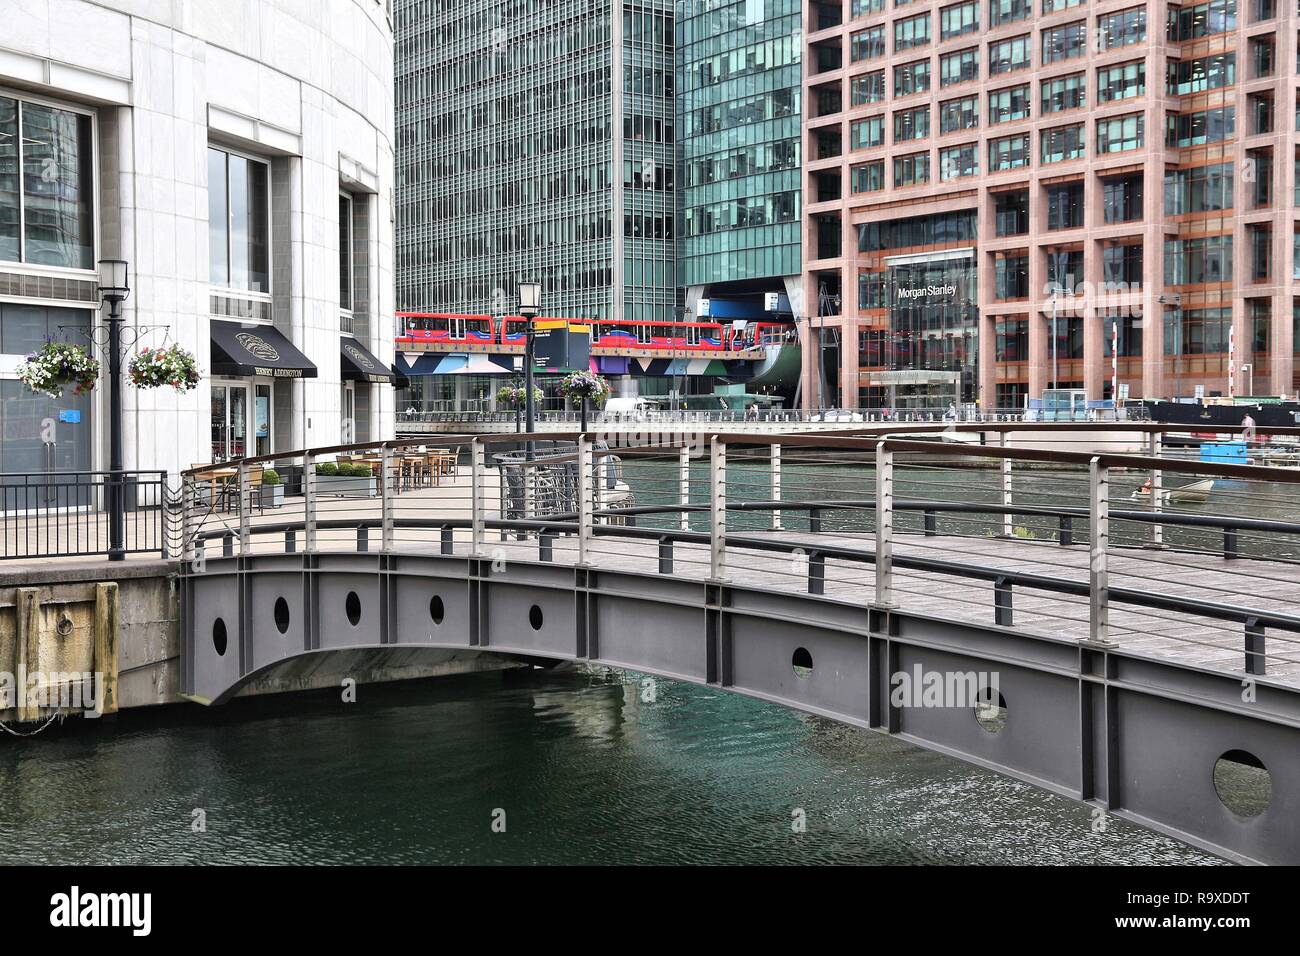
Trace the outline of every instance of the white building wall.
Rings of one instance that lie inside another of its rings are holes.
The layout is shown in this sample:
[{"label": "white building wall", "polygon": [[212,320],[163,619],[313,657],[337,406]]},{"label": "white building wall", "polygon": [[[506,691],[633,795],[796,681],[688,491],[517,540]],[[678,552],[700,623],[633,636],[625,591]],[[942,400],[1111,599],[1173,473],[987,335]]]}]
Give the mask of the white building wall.
[{"label": "white building wall", "polygon": [[[162,344],[165,334],[195,353],[206,378],[197,390],[181,396],[169,389],[140,390],[124,385],[126,467],[179,469],[210,460],[209,421],[210,384],[207,147],[209,140],[289,163],[289,237],[272,236],[271,282],[292,282],[285,334],[319,369],[319,378],[275,383],[293,391],[293,433],[274,436],[277,449],[336,444],[341,436],[338,292],[338,192],[344,175],[352,192],[371,192],[369,337],[362,342],[386,364],[393,361],[393,48],[385,0],[0,0],[0,87],[98,109],[98,258],[121,257],[130,262],[132,293],[124,308],[127,325],[167,329],[142,333],[141,344]],[[395,431],[392,387],[371,387],[370,437],[391,437]],[[101,381],[96,398],[97,466],[107,467],[106,389]],[[276,247],[288,239],[288,269],[277,270]]]}]

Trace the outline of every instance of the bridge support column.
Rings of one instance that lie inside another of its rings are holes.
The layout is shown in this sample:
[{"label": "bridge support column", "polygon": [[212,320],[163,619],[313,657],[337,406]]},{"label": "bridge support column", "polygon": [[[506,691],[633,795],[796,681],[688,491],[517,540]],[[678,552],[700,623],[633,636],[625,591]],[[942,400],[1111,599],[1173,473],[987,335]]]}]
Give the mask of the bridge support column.
[{"label": "bridge support column", "polygon": [[1089,574],[1089,641],[1098,644],[1109,644],[1108,629],[1108,577],[1109,493],[1108,470],[1099,457],[1093,457],[1089,463],[1091,540]]},{"label": "bridge support column", "polygon": [[880,606],[892,606],[893,477],[893,452],[887,449],[885,441],[880,441],[876,447],[876,502],[875,561],[875,603]]},{"label": "bridge support column", "polygon": [[726,524],[726,446],[716,435],[711,440],[710,479],[710,575],[712,581],[725,581],[726,565],[725,540]]}]

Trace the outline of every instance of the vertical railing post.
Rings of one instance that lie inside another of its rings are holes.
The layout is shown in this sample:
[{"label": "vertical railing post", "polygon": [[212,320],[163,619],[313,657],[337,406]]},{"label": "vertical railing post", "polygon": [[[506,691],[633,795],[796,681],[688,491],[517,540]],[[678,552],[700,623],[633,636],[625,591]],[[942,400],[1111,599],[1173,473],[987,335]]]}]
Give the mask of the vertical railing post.
[{"label": "vertical railing post", "polygon": [[[1009,509],[1013,506],[1012,489],[1012,475],[1011,468],[1012,462],[1010,458],[1004,457],[1000,459],[1001,490],[1002,506],[1005,510],[1002,519],[1002,536],[1010,537],[1014,534],[1013,517]],[[1007,432],[999,432],[999,445],[1004,451],[1008,444]]]},{"label": "vertical railing post", "polygon": [[197,565],[197,551],[195,545],[197,503],[197,483],[193,478],[181,475],[181,501],[182,505],[181,532],[182,558],[192,563],[190,570],[195,570]]},{"label": "vertical railing post", "polygon": [[1094,643],[1109,643],[1108,628],[1108,569],[1109,503],[1108,470],[1099,457],[1092,457],[1089,466],[1090,488],[1090,513],[1091,535],[1089,577],[1089,640]]},{"label": "vertical railing post", "polygon": [[725,580],[726,566],[725,539],[726,525],[726,445],[716,435],[711,438],[710,472],[710,578],[715,581]]},{"label": "vertical railing post", "polygon": [[[478,438],[471,441],[471,493],[472,497],[471,508],[471,557],[481,557],[484,551],[485,518],[484,483],[484,446]],[[506,480],[502,475],[502,481]]]},{"label": "vertical railing post", "polygon": [[302,491],[304,503],[304,550],[309,553],[317,551],[316,506],[316,480],[314,454],[306,451],[303,456],[302,477]]},{"label": "vertical railing post", "polygon": [[386,442],[381,449],[381,552],[390,552],[394,545],[394,489],[392,485],[399,477],[393,473],[394,460],[392,449]]},{"label": "vertical railing post", "polygon": [[[780,443],[770,445],[771,493],[771,500],[779,502],[782,497],[782,449]],[[771,513],[771,530],[776,531],[782,530],[782,518],[780,509],[774,509]]]},{"label": "vertical railing post", "polygon": [[240,500],[239,509],[239,551],[241,555],[248,555],[251,550],[251,530],[250,526],[251,498],[251,488],[248,468],[245,462],[241,459],[238,465],[238,491]]},{"label": "vertical railing post", "polygon": [[[683,509],[687,508],[690,503],[690,447],[684,443],[678,450],[678,471],[679,501]],[[682,510],[679,517],[679,528],[684,531],[690,528],[688,511]]]},{"label": "vertical railing post", "polygon": [[879,441],[876,447],[875,592],[875,604],[883,606],[892,605],[893,477],[893,452],[888,449],[885,441]]},{"label": "vertical railing post", "polygon": [[[1149,502],[1153,512],[1158,513],[1162,511],[1163,499],[1162,487],[1163,471],[1159,468],[1152,468],[1150,475],[1150,497]],[[1161,432],[1153,431],[1149,438],[1149,455],[1154,458],[1160,458],[1162,451],[1162,441]],[[1153,546],[1162,547],[1163,539],[1163,528],[1161,524],[1157,523],[1152,525]]]},{"label": "vertical railing post", "polygon": [[579,435],[578,446],[578,565],[585,566],[588,562],[592,534],[592,511],[593,499],[592,482],[593,460],[591,443],[587,433]]}]

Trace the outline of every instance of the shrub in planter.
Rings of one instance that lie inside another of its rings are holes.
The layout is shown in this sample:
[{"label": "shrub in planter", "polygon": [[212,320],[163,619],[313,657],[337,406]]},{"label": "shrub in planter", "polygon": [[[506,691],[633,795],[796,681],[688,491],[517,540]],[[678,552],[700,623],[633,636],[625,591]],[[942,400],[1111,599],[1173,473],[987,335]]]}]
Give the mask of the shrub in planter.
[{"label": "shrub in planter", "polygon": [[279,508],[283,503],[285,489],[278,473],[272,469],[265,469],[262,474],[262,483],[259,490],[260,502],[263,507]]},{"label": "shrub in planter", "polygon": [[322,462],[315,465],[315,471],[318,476],[328,477],[338,475],[339,465],[333,462]]}]

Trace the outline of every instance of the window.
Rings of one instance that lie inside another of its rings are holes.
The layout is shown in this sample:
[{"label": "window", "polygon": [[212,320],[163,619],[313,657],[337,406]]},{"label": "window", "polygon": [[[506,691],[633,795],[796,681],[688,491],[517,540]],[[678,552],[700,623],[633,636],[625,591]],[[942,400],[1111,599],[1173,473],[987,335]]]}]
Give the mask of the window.
[{"label": "window", "polygon": [[930,159],[928,151],[895,158],[893,162],[893,169],[894,187],[900,187],[921,184],[929,182],[930,176]]},{"label": "window", "polygon": [[1212,211],[1220,211],[1233,208],[1233,163],[1224,163],[1189,169],[1176,170],[1167,174],[1164,179],[1164,202],[1165,214],[1171,216]]},{"label": "window", "polygon": [[939,157],[941,180],[945,181],[978,174],[978,165],[977,144],[971,143],[940,150]]},{"label": "window", "polygon": [[87,114],[0,95],[0,260],[75,269],[95,269],[93,187],[93,118]]},{"label": "window", "polygon": [[989,97],[989,121],[991,125],[1027,118],[1030,114],[1030,97],[1028,84],[990,92]]},{"label": "window", "polygon": [[989,44],[989,75],[996,75],[1026,68],[1030,65],[1030,36],[1021,36],[1006,41]]},{"label": "window", "polygon": [[1219,53],[1194,59],[1170,62],[1168,66],[1167,87],[1169,95],[1181,96],[1224,87],[1235,83],[1235,63],[1236,57],[1234,53]]},{"label": "window", "polygon": [[903,142],[923,138],[929,136],[929,107],[921,107],[916,109],[897,111],[893,114],[894,130],[894,142]]},{"label": "window", "polygon": [[859,149],[884,145],[883,116],[876,116],[864,120],[856,121],[851,124],[851,149]]},{"label": "window", "polygon": [[1169,355],[1226,353],[1232,318],[1231,308],[1209,308],[1203,309],[1171,310],[1165,313],[1165,331],[1164,354]]},{"label": "window", "polygon": [[979,49],[975,47],[945,55],[940,58],[941,74],[941,87],[979,79]]},{"label": "window", "polygon": [[1258,37],[1249,39],[1248,47],[1251,69],[1251,78],[1255,79],[1273,76],[1276,69],[1276,45],[1271,37]]},{"label": "window", "polygon": [[850,55],[852,63],[883,56],[885,52],[884,25],[878,25],[851,34],[850,41]]},{"label": "window", "polygon": [[1143,42],[1146,38],[1146,11],[1144,7],[1135,8],[1099,17],[1098,22],[1098,33],[1102,48],[1107,50]]},{"label": "window", "polygon": [[1044,80],[1041,84],[1041,109],[1044,114],[1086,107],[1086,74],[1080,73],[1049,80]]},{"label": "window", "polygon": [[1002,301],[1029,298],[1029,265],[1028,256],[1024,254],[995,255],[995,299]]},{"label": "window", "polygon": [[884,160],[879,160],[872,162],[858,165],[851,167],[851,188],[853,193],[861,193],[879,191],[884,188]]},{"label": "window", "polygon": [[210,279],[213,286],[269,294],[268,250],[269,246],[268,169],[265,163],[209,146],[208,153],[209,239]]},{"label": "window", "polygon": [[1073,295],[1083,281],[1083,252],[1078,250],[1047,250],[1046,258],[1048,292],[1057,291],[1066,295]]},{"label": "window", "polygon": [[856,19],[873,12],[878,12],[884,10],[884,0],[852,0],[851,9],[851,18]]},{"label": "window", "polygon": [[1083,129],[1082,124],[1045,130],[1041,134],[1041,162],[1050,163],[1082,157],[1085,153]]},{"label": "window", "polygon": [[1084,192],[1082,183],[1078,182],[1046,187],[1044,191],[1047,208],[1047,230],[1079,228],[1084,225]]},{"label": "window", "polygon": [[1103,212],[1104,222],[1108,224],[1141,220],[1143,216],[1143,174],[1137,173],[1118,177],[1105,178],[1101,179]]},{"label": "window", "polygon": [[1026,133],[989,141],[989,168],[990,172],[1028,166],[1030,162],[1030,135]]},{"label": "window", "polygon": [[[996,322],[995,331],[995,357],[998,362],[1023,362],[1028,360],[1028,321],[1022,318],[1009,317],[1005,318],[999,317]],[[1021,403],[1009,398],[1005,399],[999,398],[997,408],[1017,408]],[[1012,387],[1025,388],[1021,385]],[[1001,384],[998,392],[1002,392]]]},{"label": "window", "polygon": [[1235,132],[1235,107],[1230,106],[1189,114],[1166,114],[1167,131],[1166,142],[1168,146],[1182,148],[1220,141],[1230,138]]},{"label": "window", "polygon": [[[353,201],[350,195],[341,194],[338,201],[339,211],[339,309],[351,312],[354,306],[353,287]],[[349,327],[343,331],[352,331]]]},{"label": "window", "polygon": [[864,252],[961,242],[973,242],[976,238],[976,214],[972,209],[954,212],[930,214],[903,219],[863,223],[858,226],[858,252]]},{"label": "window", "polygon": [[885,100],[885,83],[883,70],[880,70],[851,78],[851,105],[856,106]]},{"label": "window", "polygon": [[1235,31],[1237,26],[1237,9],[1236,0],[1212,0],[1212,2],[1189,6],[1170,8],[1167,34],[1170,41],[1181,42],[1223,32]]},{"label": "window", "polygon": [[916,93],[928,91],[930,87],[930,63],[928,59],[894,67],[894,97],[900,97]]},{"label": "window", "polygon": [[1098,120],[1096,126],[1096,154],[1117,152],[1140,148],[1144,142],[1144,118],[1141,113],[1107,120]]},{"label": "window", "polygon": [[1098,68],[1097,73],[1097,94],[1099,102],[1112,102],[1145,94],[1145,63],[1140,61],[1135,63],[1122,64],[1107,68]]},{"label": "window", "polygon": [[930,40],[930,17],[928,13],[894,22],[894,48],[896,52],[928,44]]},{"label": "window", "polygon": [[1042,30],[1042,60],[1044,64],[1061,61],[1083,55],[1086,49],[1086,20],[1048,29]]},{"label": "window", "polygon": [[1042,11],[1044,15],[1065,10],[1082,4],[1086,0],[1043,0],[1042,5]]},{"label": "window", "polygon": [[946,101],[940,104],[940,133],[948,133],[961,130],[978,128],[979,122],[979,97],[974,95],[959,99]]},{"label": "window", "polygon": [[1027,18],[1032,15],[1032,0],[990,0],[990,27]]},{"label": "window", "polygon": [[979,16],[979,4],[973,1],[945,7],[940,10],[941,40],[976,32],[980,29]]},{"label": "window", "polygon": [[995,225],[995,234],[1000,237],[1027,234],[1029,230],[1029,190],[1017,190],[1015,191],[995,194],[994,199]]},{"label": "window", "polygon": [[1232,281],[1232,235],[1165,240],[1164,278],[1167,285],[1197,284]]}]

